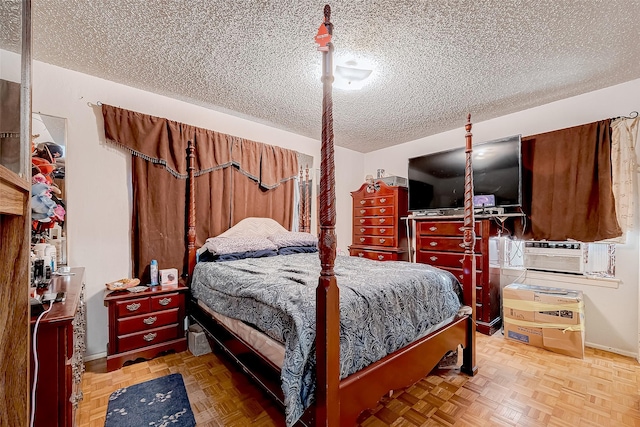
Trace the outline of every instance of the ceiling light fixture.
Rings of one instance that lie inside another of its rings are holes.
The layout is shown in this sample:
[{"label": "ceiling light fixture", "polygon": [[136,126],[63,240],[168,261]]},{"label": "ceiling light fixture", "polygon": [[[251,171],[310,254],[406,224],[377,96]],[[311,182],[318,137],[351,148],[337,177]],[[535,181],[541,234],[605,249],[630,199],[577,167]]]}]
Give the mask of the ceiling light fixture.
[{"label": "ceiling light fixture", "polygon": [[359,90],[368,83],[373,71],[374,70],[360,66],[355,60],[350,60],[341,65],[336,65],[334,75],[334,81],[333,86],[336,88],[346,90]]}]

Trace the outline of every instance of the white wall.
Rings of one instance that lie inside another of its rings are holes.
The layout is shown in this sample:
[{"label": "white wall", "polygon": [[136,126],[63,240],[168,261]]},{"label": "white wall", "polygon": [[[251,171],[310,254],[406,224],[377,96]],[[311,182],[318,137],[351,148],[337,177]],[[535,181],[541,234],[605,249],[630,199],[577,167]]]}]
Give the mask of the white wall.
[{"label": "white wall", "polygon": [[[594,286],[582,286],[563,283],[563,287],[583,290],[585,296],[586,344],[627,355],[638,355],[638,311],[639,303],[638,286],[639,234],[640,226],[636,220],[636,228],[630,232],[626,245],[617,245],[616,277],[622,281],[617,289]],[[640,108],[640,79],[486,121],[472,124],[473,142],[481,142],[516,134],[531,135],[627,114]],[[390,175],[407,176],[407,162],[409,158],[453,147],[464,147],[464,125],[467,117],[460,117],[460,127],[453,130],[393,147],[366,154],[364,161],[364,174],[375,174],[376,169],[383,168]],[[636,200],[640,201],[636,192]]]},{"label": "white wall", "polygon": [[[165,97],[36,61],[33,73],[33,112],[67,118],[67,154],[66,173],[67,183],[69,262],[70,266],[84,266],[86,270],[88,337],[87,357],[104,355],[108,338],[108,324],[107,311],[103,304],[103,294],[106,283],[129,276],[131,271],[130,230],[131,206],[130,169],[130,154],[105,142],[101,111],[95,104],[99,101],[112,105],[201,127],[299,151],[315,157],[314,166],[319,167],[320,141],[316,140]],[[337,147],[335,155],[336,175],[336,196],[338,249],[344,253],[351,242],[351,202],[349,192],[361,186],[363,154]]]}]

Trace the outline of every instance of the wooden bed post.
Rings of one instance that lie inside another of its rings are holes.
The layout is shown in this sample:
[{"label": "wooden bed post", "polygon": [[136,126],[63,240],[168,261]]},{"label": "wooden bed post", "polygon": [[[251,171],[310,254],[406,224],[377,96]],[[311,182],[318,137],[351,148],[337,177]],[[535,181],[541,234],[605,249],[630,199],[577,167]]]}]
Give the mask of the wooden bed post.
[{"label": "wooden bed post", "polygon": [[188,228],[187,239],[188,258],[187,263],[187,271],[183,273],[183,278],[184,276],[189,284],[191,280],[191,275],[195,267],[196,261],[196,252],[195,243],[196,239],[195,216],[195,144],[189,139],[187,150],[187,167],[189,184],[188,193],[188,218],[187,223]]},{"label": "wooden bed post", "polygon": [[323,89],[322,139],[321,156],[320,201],[320,222],[319,251],[321,270],[316,296],[316,379],[317,383],[316,394],[316,426],[340,426],[339,367],[339,321],[339,292],[334,272],[336,249],[335,224],[336,219],[335,202],[335,192],[332,100],[333,65],[332,61],[333,47],[331,40],[333,26],[330,21],[331,10],[329,5],[324,6],[324,21],[320,26],[316,39],[320,46],[318,49],[323,53],[323,71],[322,75]]},{"label": "wooden bed post", "polygon": [[476,329],[474,320],[476,316],[476,262],[474,254],[475,234],[475,230],[473,194],[472,151],[471,114],[468,114],[467,121],[465,128],[466,132],[465,136],[466,144],[465,155],[466,153],[465,178],[463,240],[465,248],[463,263],[464,304],[472,307],[472,314],[469,318],[467,329],[465,348],[463,352],[463,363],[461,368],[462,372],[472,376],[477,372],[476,359],[475,355]]}]

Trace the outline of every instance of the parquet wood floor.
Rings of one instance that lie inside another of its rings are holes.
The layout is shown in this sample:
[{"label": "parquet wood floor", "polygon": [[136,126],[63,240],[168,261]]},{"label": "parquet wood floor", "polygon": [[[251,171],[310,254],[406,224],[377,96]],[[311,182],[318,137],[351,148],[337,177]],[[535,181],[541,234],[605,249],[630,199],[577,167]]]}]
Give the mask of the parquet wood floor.
[{"label": "parquet wood floor", "polygon": [[[399,427],[428,426],[598,426],[640,426],[640,365],[633,359],[602,351],[587,348],[584,361],[507,340],[498,332],[492,336],[477,334],[479,374],[471,378],[452,370],[438,370],[407,389],[395,391],[392,396],[383,398],[377,407],[361,416],[361,426],[366,427],[394,426]],[[79,407],[78,426],[103,426],[109,395],[116,389],[176,372],[182,373],[198,427],[233,426],[284,426],[284,419],[278,407],[238,369],[222,355],[215,353],[196,357],[187,351],[133,364],[107,374],[105,359],[89,362],[82,383],[84,398]]]}]

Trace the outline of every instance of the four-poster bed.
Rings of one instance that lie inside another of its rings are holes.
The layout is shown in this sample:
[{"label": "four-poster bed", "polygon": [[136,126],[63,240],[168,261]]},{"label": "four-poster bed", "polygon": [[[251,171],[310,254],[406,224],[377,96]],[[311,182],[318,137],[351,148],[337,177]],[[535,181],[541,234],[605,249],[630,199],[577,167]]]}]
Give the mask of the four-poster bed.
[{"label": "four-poster bed", "polygon": [[[369,364],[345,375],[345,370],[341,363],[341,347],[344,343],[345,322],[349,320],[342,306],[355,289],[347,285],[347,277],[357,275],[347,272],[347,256],[336,263],[334,168],[331,88],[332,80],[332,56],[330,8],[325,6],[325,19],[316,38],[323,53],[323,113],[319,218],[320,232],[318,243],[320,270],[315,296],[307,301],[315,305],[315,354],[314,391],[315,400],[298,422],[309,425],[343,426],[354,425],[359,414],[364,410],[372,407],[389,391],[411,385],[430,372],[447,352],[463,347],[462,372],[473,376],[477,370],[475,360],[475,326],[472,319],[475,311],[475,262],[472,250],[474,240],[473,224],[470,115],[466,125],[466,156],[464,242],[466,250],[463,265],[464,277],[462,291],[464,305],[472,308],[465,314],[445,315],[418,337]],[[256,348],[241,331],[231,328],[224,317],[219,316],[203,303],[208,291],[204,282],[211,280],[229,284],[230,279],[221,276],[225,267],[220,265],[196,266],[194,147],[190,142],[188,150],[188,171],[189,177],[187,258],[190,285],[193,292],[189,313],[192,319],[203,326],[212,340],[238,363],[244,371],[281,403],[288,404],[289,397],[284,394],[280,382],[293,365],[285,360],[283,366]],[[405,269],[401,274],[429,274],[446,278],[442,288],[454,288],[443,271],[419,264],[397,263]],[[272,263],[271,259],[257,258],[256,265],[241,260],[236,270],[253,270],[258,275]],[[319,257],[315,254],[291,255],[283,270],[298,273],[307,261],[304,255]],[[395,264],[354,258],[353,262],[375,263],[376,268],[365,266],[359,268],[373,270],[378,279],[385,278],[385,269]],[[373,289],[377,285],[373,277],[366,279]],[[244,275],[238,285],[253,280]],[[222,291],[232,293],[234,289],[226,288]],[[340,271],[338,280],[334,267]],[[443,292],[441,298],[451,298]],[[262,307],[261,303],[252,307]]]}]

